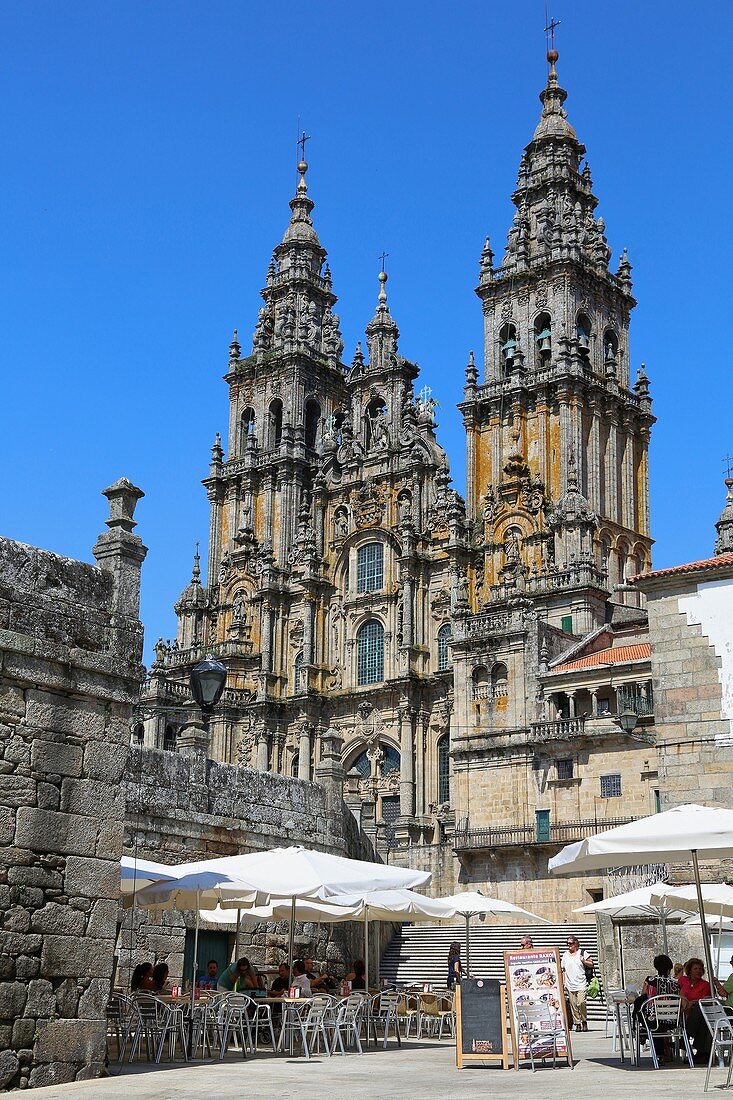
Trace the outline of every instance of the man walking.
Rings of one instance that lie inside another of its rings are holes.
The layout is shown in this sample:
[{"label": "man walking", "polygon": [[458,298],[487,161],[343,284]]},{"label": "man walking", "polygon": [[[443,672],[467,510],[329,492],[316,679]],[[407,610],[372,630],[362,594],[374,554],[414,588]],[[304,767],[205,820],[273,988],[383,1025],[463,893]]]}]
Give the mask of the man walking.
[{"label": "man walking", "polygon": [[575,1031],[588,1031],[586,995],[588,980],[585,967],[593,968],[593,960],[587,952],[581,951],[578,938],[570,935],[567,940],[567,950],[563,953],[561,964],[564,975],[565,987],[570,1003]]}]

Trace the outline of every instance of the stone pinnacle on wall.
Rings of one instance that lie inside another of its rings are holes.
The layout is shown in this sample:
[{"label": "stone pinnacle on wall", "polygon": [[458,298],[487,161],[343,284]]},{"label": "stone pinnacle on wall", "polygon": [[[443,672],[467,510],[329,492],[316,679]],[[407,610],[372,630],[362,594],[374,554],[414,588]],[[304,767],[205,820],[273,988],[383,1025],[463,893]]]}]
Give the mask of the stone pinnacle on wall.
[{"label": "stone pinnacle on wall", "polygon": [[724,509],[715,525],[718,533],[714,550],[716,555],[733,552],[733,478],[729,473],[725,480],[726,490],[726,501]]}]

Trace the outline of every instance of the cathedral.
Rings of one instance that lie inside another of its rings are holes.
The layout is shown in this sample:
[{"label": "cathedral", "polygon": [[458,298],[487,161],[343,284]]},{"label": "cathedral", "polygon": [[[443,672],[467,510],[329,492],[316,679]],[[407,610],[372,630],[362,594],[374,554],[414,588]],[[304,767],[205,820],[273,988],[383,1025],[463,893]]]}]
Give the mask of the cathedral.
[{"label": "cathedral", "polygon": [[[629,334],[633,298],[630,262],[624,250],[615,272],[583,145],[570,125],[552,51],[539,122],[521,157],[505,254],[497,265],[488,238],[480,255],[477,291],[484,317],[484,354],[480,366],[470,355],[460,407],[466,432],[467,478],[465,500],[451,483],[448,460],[436,434],[435,404],[414,363],[403,355],[382,269],[374,313],[350,363],[345,362],[331,272],[314,223],[304,156],[287,227],[269,262],[251,348],[243,348],[235,332],[228,352],[229,420],[225,441],[217,434],[204,484],[211,507],[205,586],[197,553],[191,579],[175,607],[179,629],[172,645],[159,640],[142,702],[150,707],[135,736],[150,747],[176,749],[190,668],[207,654],[228,666],[227,689],[211,723],[210,757],[311,781],[327,730],[339,731],[348,800],[357,814],[368,806],[387,854],[440,869],[440,883],[523,883],[522,899],[541,912],[548,850],[600,827],[650,813],[658,800],[648,628],[641,595],[628,581],[650,567],[648,449],[653,417],[645,369],[632,370]],[[631,734],[618,719],[629,712],[637,719]],[[569,899],[590,900],[578,887]]]}]

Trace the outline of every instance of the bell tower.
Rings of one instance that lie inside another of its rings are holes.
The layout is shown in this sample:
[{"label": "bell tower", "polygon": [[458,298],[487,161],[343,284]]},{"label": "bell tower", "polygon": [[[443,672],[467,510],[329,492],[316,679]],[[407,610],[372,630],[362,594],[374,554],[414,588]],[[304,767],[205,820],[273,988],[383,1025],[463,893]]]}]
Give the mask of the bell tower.
[{"label": "bell tower", "polygon": [[[548,50],[549,71],[539,123],[522,156],[513,201],[515,212],[501,265],[496,265],[488,237],[481,256],[478,288],[484,315],[483,380],[473,360],[468,365],[462,410],[467,436],[468,511],[476,527],[492,521],[484,567],[484,599],[505,580],[508,559],[538,576],[584,563],[592,584],[611,589],[650,564],[648,450],[652,417],[648,380],[642,363],[632,385],[628,327],[634,303],[630,263],[625,249],[614,274],[609,267],[611,254],[583,146],[568,120],[564,106],[567,94],[557,81],[557,50]],[[524,464],[513,498],[525,521],[501,524],[496,510],[508,478],[516,478]]]}]

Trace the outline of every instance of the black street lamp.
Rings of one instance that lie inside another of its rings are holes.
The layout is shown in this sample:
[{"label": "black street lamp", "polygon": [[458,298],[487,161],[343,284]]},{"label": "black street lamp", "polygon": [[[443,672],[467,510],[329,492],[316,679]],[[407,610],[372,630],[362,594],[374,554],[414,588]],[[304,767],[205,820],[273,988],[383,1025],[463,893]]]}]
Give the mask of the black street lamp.
[{"label": "black street lamp", "polygon": [[634,732],[638,723],[638,718],[637,714],[629,709],[626,709],[616,717],[616,722],[624,732],[630,735]]},{"label": "black street lamp", "polygon": [[219,661],[210,658],[197,663],[190,672],[190,686],[193,697],[201,709],[204,728],[208,734],[210,718],[213,711],[220,699],[226,683],[227,675],[227,668]]}]

